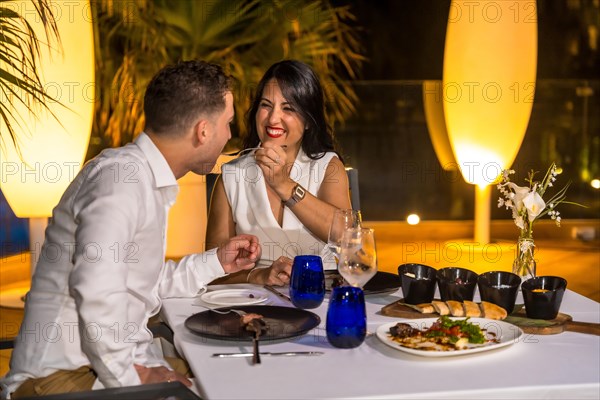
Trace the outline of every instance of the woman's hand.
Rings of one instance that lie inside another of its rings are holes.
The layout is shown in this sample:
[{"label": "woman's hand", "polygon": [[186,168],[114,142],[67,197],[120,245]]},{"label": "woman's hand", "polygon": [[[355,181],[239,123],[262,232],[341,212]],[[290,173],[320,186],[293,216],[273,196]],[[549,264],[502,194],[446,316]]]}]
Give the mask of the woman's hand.
[{"label": "woman's hand", "polygon": [[262,268],[251,271],[249,277],[248,282],[263,285],[282,286],[288,284],[290,279],[292,264],[292,259],[283,256],[275,260],[270,268]]},{"label": "woman's hand", "polygon": [[288,160],[287,154],[281,146],[275,145],[267,145],[257,150],[254,155],[257,165],[261,168],[267,186],[271,187],[283,200],[287,200],[292,190],[295,183],[290,177],[290,171],[293,165],[293,160]]}]

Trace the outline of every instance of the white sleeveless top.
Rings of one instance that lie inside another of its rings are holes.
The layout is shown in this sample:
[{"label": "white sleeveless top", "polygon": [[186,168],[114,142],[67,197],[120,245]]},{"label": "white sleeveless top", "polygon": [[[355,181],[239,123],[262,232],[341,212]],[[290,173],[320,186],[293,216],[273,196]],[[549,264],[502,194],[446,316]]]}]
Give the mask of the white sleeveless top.
[{"label": "white sleeveless top", "polygon": [[[267,195],[266,185],[261,168],[256,164],[253,154],[248,154],[232,161],[222,166],[222,178],[228,201],[231,207],[234,221],[236,225],[236,234],[252,234],[258,237],[262,250],[262,256],[256,266],[261,267],[267,267],[282,255],[292,259],[297,255],[320,255],[323,259],[324,269],[336,269],[335,259],[332,253],[327,249],[326,244],[308,230],[288,207],[284,207],[282,226],[280,226],[272,212]],[[312,160],[300,149],[289,176],[312,194],[316,196],[325,175],[326,168],[333,157],[338,157],[334,152],[328,152],[321,158],[317,160]]]}]

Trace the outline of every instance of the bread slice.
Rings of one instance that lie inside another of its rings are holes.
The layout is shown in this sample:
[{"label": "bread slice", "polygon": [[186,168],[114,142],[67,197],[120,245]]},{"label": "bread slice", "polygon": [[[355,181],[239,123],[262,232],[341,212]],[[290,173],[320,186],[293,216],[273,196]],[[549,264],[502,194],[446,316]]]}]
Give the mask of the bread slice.
[{"label": "bread slice", "polygon": [[468,317],[478,317],[482,316],[482,312],[478,304],[474,302],[465,300],[463,304],[464,306],[465,316]]},{"label": "bread slice", "polygon": [[418,312],[422,312],[420,308],[416,305],[414,305],[406,303],[402,303],[403,306],[409,307],[409,308],[414,310]]},{"label": "bread slice", "polygon": [[495,304],[484,301],[480,302],[480,307],[484,317],[489,319],[500,320],[507,318],[507,311],[503,308]]},{"label": "bread slice", "polygon": [[439,301],[434,300],[433,302],[432,300],[432,305],[437,313],[440,315],[449,315],[450,311],[448,307],[445,302]]},{"label": "bread slice", "polygon": [[431,313],[435,313],[436,311],[434,307],[431,303],[423,303],[421,304],[417,304],[416,307],[421,313],[425,313],[427,314]]},{"label": "bread slice", "polygon": [[451,315],[457,317],[461,317],[465,316],[464,308],[462,303],[457,301],[451,300],[447,300],[446,303],[450,311]]}]

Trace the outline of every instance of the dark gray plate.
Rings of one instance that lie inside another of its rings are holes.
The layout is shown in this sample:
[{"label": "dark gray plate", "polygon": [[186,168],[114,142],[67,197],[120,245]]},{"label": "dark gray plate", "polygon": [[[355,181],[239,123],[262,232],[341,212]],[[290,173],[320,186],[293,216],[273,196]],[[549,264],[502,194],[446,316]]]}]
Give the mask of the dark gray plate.
[{"label": "dark gray plate", "polygon": [[[369,280],[363,289],[365,295],[389,293],[394,292],[401,287],[401,281],[398,275],[390,273],[378,271],[373,278]],[[325,271],[326,291],[331,292],[333,285],[339,286],[339,282],[344,280],[337,271],[329,270],[330,271]]]},{"label": "dark gray plate", "polygon": [[[302,335],[319,325],[321,321],[319,316],[311,312],[301,309],[289,307],[262,305],[250,305],[246,306],[224,307],[216,309],[224,312],[231,308],[249,313],[261,314],[268,327],[268,331],[260,336],[260,341],[283,339]],[[241,325],[239,315],[235,313],[221,314],[209,310],[190,316],[185,322],[185,326],[194,333],[207,338],[234,341],[252,341],[253,333],[244,329]]]}]

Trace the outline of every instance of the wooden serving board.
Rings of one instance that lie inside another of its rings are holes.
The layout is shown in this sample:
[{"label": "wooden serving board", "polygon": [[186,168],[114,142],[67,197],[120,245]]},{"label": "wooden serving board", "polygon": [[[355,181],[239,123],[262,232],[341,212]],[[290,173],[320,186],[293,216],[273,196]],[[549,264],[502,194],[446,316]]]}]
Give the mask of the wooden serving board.
[{"label": "wooden serving board", "polygon": [[508,322],[520,327],[525,333],[543,335],[559,334],[565,331],[569,331],[600,336],[600,324],[596,323],[573,321],[571,316],[560,312],[555,319],[549,320],[540,320],[527,318],[525,310],[521,310],[508,316],[504,321]]},{"label": "wooden serving board", "polygon": [[[520,327],[525,333],[543,335],[559,334],[565,331],[570,331],[588,334],[600,335],[600,324],[574,321],[570,315],[561,313],[554,320],[539,320],[527,318],[524,310],[521,310],[508,316],[504,321],[508,322]],[[436,313],[421,313],[404,304],[402,299],[382,307],[381,311],[382,315],[394,317],[411,319],[422,318],[436,318],[440,315]]]},{"label": "wooden serving board", "polygon": [[436,313],[421,313],[403,303],[403,299],[402,299],[384,306],[381,310],[382,315],[394,317],[405,318],[409,319],[422,318],[436,318],[440,315]]}]

